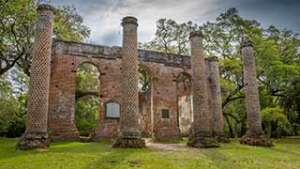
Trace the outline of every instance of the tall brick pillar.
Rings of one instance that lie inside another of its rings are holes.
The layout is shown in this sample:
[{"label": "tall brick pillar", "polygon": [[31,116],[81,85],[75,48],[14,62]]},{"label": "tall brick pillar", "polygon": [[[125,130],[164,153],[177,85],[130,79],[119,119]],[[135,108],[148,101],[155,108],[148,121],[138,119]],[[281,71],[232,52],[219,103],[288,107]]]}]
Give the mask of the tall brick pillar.
[{"label": "tall brick pillar", "polygon": [[263,131],[261,122],[260,109],[259,97],[258,88],[256,77],[256,71],[255,62],[254,51],[252,43],[249,39],[248,37],[244,37],[242,41],[241,50],[243,58],[243,66],[244,64],[243,73],[245,89],[245,99],[247,115],[248,130],[247,131],[240,141],[241,144],[244,144],[260,146],[271,146],[272,144],[270,140],[266,137]]},{"label": "tall brick pillar", "polygon": [[113,147],[131,147],[138,148],[145,147],[145,141],[141,137],[141,128],[138,121],[139,117],[139,113],[138,77],[138,63],[137,34],[137,30],[138,24],[136,18],[130,16],[123,18],[122,22],[123,30],[123,36],[122,59],[122,65],[121,63],[122,71],[122,99],[121,108],[120,135],[114,143]]},{"label": "tall brick pillar", "polygon": [[193,107],[193,122],[190,133],[188,144],[188,146],[205,148],[212,147],[217,147],[218,145],[215,139],[212,135],[211,124],[211,119],[209,113],[210,113],[209,108],[208,96],[207,85],[207,78],[205,62],[203,50],[202,45],[202,40],[203,36],[201,32],[193,32],[190,34],[191,50],[192,82]]},{"label": "tall brick pillar", "polygon": [[42,148],[47,148],[49,144],[47,129],[48,130],[47,120],[48,116],[48,101],[49,91],[50,71],[51,49],[52,45],[53,19],[53,14],[54,8],[49,5],[44,4],[38,6],[37,10],[38,16],[38,20],[36,25],[36,29],[35,40],[33,50],[33,55],[31,67],[31,76],[29,90],[28,107],[26,127],[26,131],[17,146],[21,149]]},{"label": "tall brick pillar", "polygon": [[209,69],[210,75],[209,73],[210,78],[210,82],[211,102],[212,123],[211,125],[212,127],[212,135],[216,137],[218,141],[223,142],[228,142],[229,140],[225,137],[224,130],[224,121],[222,109],[221,87],[220,84],[220,75],[219,71],[218,58],[216,57],[209,57],[208,59]]}]

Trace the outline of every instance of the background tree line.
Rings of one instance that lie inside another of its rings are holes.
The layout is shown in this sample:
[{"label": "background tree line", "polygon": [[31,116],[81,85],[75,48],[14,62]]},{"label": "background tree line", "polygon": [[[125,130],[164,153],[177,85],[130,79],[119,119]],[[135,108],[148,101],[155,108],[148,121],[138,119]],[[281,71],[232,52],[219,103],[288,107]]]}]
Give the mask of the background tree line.
[{"label": "background tree line", "polygon": [[286,135],[294,135],[299,134],[300,130],[300,46],[300,41],[298,35],[289,30],[280,30],[274,26],[270,26],[266,29],[262,27],[258,21],[246,19],[240,16],[238,10],[234,8],[230,8],[218,16],[215,21],[206,23],[200,26],[191,22],[179,23],[173,20],[164,18],[157,21],[157,29],[155,34],[155,38],[151,41],[140,45],[141,48],[159,51],[167,53],[174,53],[187,55],[190,54],[188,36],[191,31],[200,30],[204,36],[203,43],[207,57],[212,56],[217,56],[219,60],[221,76],[222,101],[223,112],[226,123],[226,133],[231,137],[237,137],[242,136],[245,132],[247,127],[246,120],[246,115],[244,103],[244,91],[242,61],[240,49],[241,40],[243,35],[248,35],[253,42],[255,50],[257,69],[257,79],[259,82],[259,88],[264,130],[269,136],[276,137],[280,137]]},{"label": "background tree line", "polygon": [[[207,56],[218,56],[220,65],[223,109],[226,125],[226,133],[232,137],[238,137],[244,134],[247,128],[244,101],[244,87],[242,73],[242,58],[240,52],[241,35],[247,34],[253,42],[256,53],[257,73],[262,111],[264,129],[269,136],[277,137],[300,134],[300,55],[299,51],[300,41],[297,34],[291,31],[278,29],[274,25],[264,29],[258,21],[242,18],[234,7],[220,14],[215,21],[199,25],[191,22],[179,23],[170,19],[161,19],[157,21],[157,28],[154,39],[145,43],[140,43],[140,48],[154,50],[168,53],[189,54],[189,32],[200,29],[204,35],[204,47]],[[31,51],[34,35],[34,24],[36,20],[36,2],[32,0],[0,0],[0,108],[0,136],[16,137],[23,133],[26,113],[27,89],[28,81],[30,74]],[[83,20],[73,7],[65,6],[56,8],[54,23],[54,37],[65,40],[82,41],[89,37],[90,29],[83,24]],[[78,99],[76,110],[76,117],[79,121],[77,125],[85,136],[95,126],[99,107],[99,100],[91,98]],[[76,80],[80,89],[88,88],[95,85],[97,78],[79,71],[79,75]],[[87,67],[82,70],[89,70],[93,75],[92,68]],[[80,119],[91,119],[91,123]]]}]

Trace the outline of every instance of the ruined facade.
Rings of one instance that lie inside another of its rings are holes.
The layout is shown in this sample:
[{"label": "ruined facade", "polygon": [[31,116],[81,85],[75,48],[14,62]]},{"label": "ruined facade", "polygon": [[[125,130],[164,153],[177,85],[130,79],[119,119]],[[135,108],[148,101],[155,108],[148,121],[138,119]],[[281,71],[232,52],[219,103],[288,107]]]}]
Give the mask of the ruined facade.
[{"label": "ruined facade", "polygon": [[[106,117],[106,104],[110,102],[121,103],[121,85],[122,81],[121,68],[121,47],[109,47],[57,40],[53,43],[50,88],[49,117],[49,130],[52,138],[61,139],[74,139],[79,137],[75,124],[75,94],[76,90],[75,77],[78,66],[84,63],[90,63],[98,67],[100,74],[100,93],[99,97],[100,101],[99,120],[99,124],[95,132],[95,138],[113,138],[118,136],[120,122],[118,118],[112,118]],[[191,69],[190,56],[184,56],[144,50],[138,50],[139,65],[147,70],[151,77],[151,81],[150,90],[144,93],[139,93],[139,100],[140,120],[143,136],[150,136],[159,140],[177,138],[181,136],[181,132],[186,135],[192,122],[191,83]],[[209,66],[212,64],[208,64],[214,60],[205,59],[205,69],[209,72]],[[210,81],[211,77],[207,76],[204,80],[208,87],[212,86]],[[209,113],[212,114],[211,106],[207,106],[210,108]]]},{"label": "ruined facade", "polygon": [[[123,47],[111,47],[58,40],[51,40],[53,19],[51,6],[39,6],[40,17],[38,22],[41,30],[37,32],[35,43],[29,98],[27,128],[24,139],[33,132],[40,138],[47,140],[48,133],[51,139],[70,140],[79,139],[79,133],[75,124],[76,78],[76,72],[79,66],[85,63],[89,63],[97,67],[100,73],[100,90],[96,92],[100,102],[99,119],[97,127],[92,135],[93,139],[110,138],[115,138],[122,136],[130,137],[133,133],[136,138],[145,137],[151,137],[157,140],[163,140],[176,139],[189,134],[195,116],[194,112],[193,99],[206,108],[202,116],[203,121],[199,128],[208,128],[209,135],[223,131],[223,119],[221,110],[219,76],[217,61],[215,58],[202,58],[200,67],[201,77],[196,84],[192,84],[191,56],[185,56],[137,49],[137,23],[133,17],[126,17],[123,21]],[[150,76],[149,90],[137,93],[137,79],[136,71],[138,67],[144,69]],[[198,96],[192,96],[192,90],[196,88],[207,93],[199,100]],[[126,104],[134,107],[127,110]],[[129,82],[127,75],[133,77]],[[125,68],[130,74],[123,73]],[[131,128],[134,132],[126,132]]]}]

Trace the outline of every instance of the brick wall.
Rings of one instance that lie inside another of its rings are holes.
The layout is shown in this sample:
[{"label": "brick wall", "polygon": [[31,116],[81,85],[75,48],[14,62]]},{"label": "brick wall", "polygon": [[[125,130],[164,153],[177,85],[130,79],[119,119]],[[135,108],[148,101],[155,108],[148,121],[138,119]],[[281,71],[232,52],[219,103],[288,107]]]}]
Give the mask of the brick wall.
[{"label": "brick wall", "polygon": [[[75,76],[77,67],[81,64],[86,62],[91,63],[99,68],[100,74],[100,100],[99,123],[95,133],[97,138],[113,138],[117,136],[119,128],[119,119],[107,119],[105,116],[105,109],[104,102],[111,101],[121,102],[121,47],[109,47],[71,42],[61,41],[55,40],[53,46],[51,70],[49,108],[49,127],[52,138],[57,139],[75,139],[79,137],[75,124]],[[167,55],[163,53],[143,50],[139,50],[139,57],[140,63],[151,73],[151,89],[146,93],[140,93],[139,97],[140,121],[142,125],[142,132],[144,136],[152,136],[159,140],[161,140],[180,137],[178,110],[178,95],[185,95],[177,86],[177,77],[184,72],[190,74],[190,56],[183,56],[171,54]],[[162,118],[162,110],[169,110],[169,118]]]}]

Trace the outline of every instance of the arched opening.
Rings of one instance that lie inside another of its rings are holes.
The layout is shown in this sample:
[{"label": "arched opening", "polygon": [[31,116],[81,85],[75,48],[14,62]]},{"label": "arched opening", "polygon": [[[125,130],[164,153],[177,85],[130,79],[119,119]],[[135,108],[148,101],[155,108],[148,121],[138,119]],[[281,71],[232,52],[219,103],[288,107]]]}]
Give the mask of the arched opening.
[{"label": "arched opening", "polygon": [[76,94],[75,117],[75,123],[81,137],[82,136],[91,136],[94,132],[97,126],[99,121],[100,101],[99,97],[100,89],[100,73],[98,69],[94,64],[88,63],[83,63],[78,66],[76,73]]},{"label": "arched opening", "polygon": [[142,127],[142,133],[144,137],[148,137],[151,136],[152,126],[152,101],[151,82],[151,76],[150,72],[148,68],[142,65],[140,65],[139,68],[139,81],[138,85],[139,91],[139,103],[140,119],[139,121]]},{"label": "arched opening", "polygon": [[191,125],[193,120],[192,111],[192,98],[191,89],[192,85],[191,80],[191,76],[187,73],[184,72],[179,74],[176,80],[176,86],[177,102],[178,118],[178,122],[180,130],[182,136],[188,136]]}]

